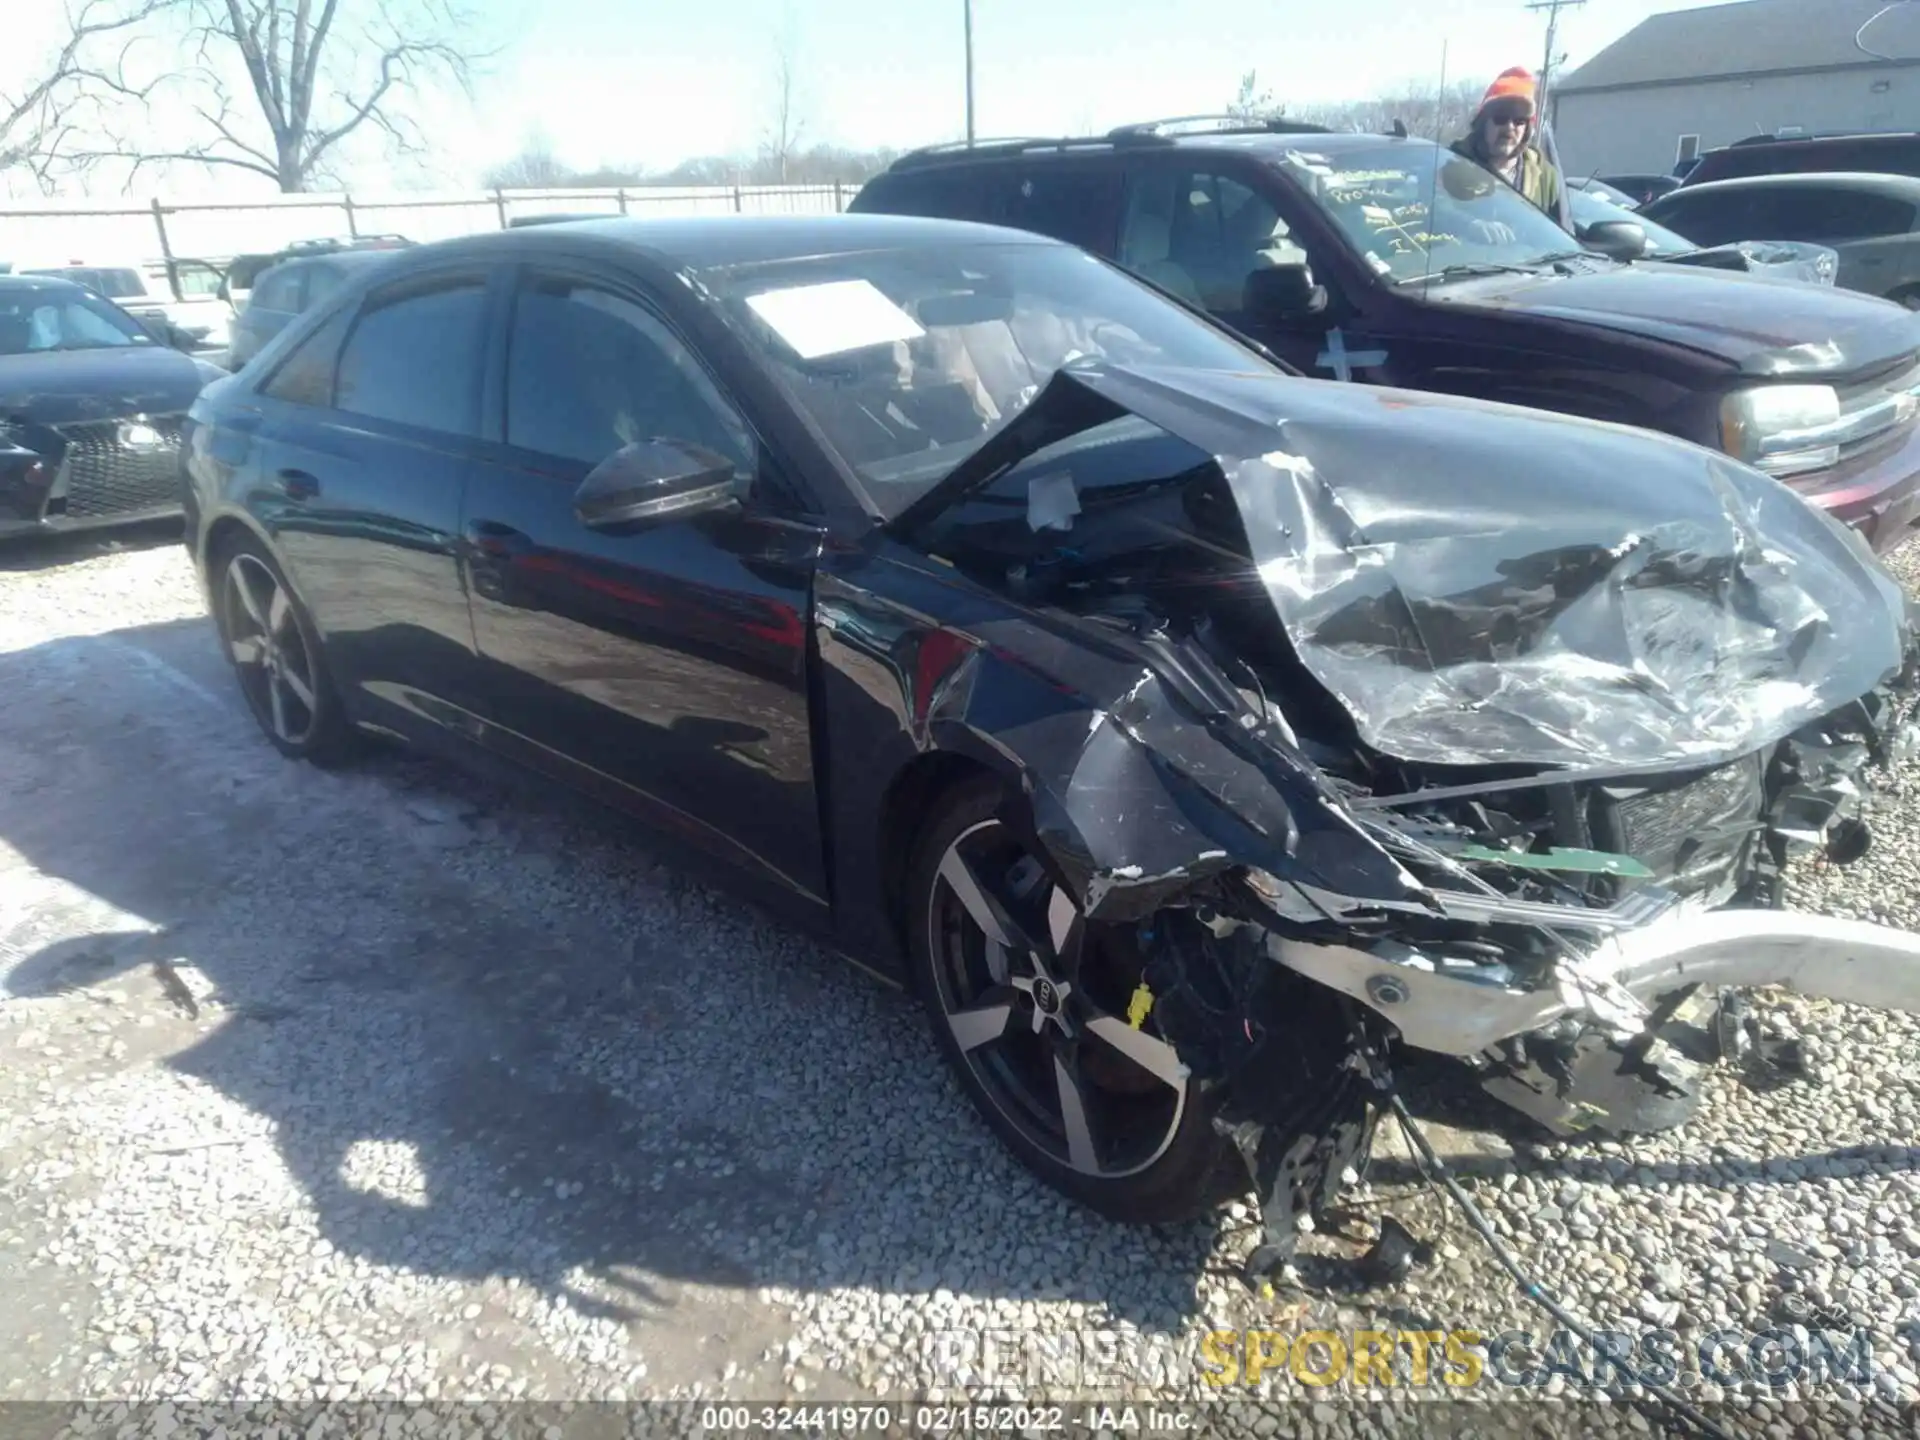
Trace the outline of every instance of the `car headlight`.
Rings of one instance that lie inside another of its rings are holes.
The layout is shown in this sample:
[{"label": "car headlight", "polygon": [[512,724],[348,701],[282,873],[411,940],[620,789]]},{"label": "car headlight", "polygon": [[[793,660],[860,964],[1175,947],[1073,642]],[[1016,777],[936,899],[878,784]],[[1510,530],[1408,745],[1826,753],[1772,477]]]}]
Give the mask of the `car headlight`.
[{"label": "car headlight", "polygon": [[1723,400],[1721,410],[1721,444],[1725,452],[1772,475],[1785,476],[1829,467],[1839,462],[1841,446],[1841,408],[1837,392],[1828,385],[1763,385],[1735,391]]}]

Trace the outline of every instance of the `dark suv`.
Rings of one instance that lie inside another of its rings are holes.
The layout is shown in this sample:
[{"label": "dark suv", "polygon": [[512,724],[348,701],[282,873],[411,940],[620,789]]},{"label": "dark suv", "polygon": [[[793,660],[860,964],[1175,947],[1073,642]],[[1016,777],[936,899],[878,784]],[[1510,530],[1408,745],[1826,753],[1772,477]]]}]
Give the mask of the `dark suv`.
[{"label": "dark suv", "polygon": [[905,156],[862,189],[850,209],[991,222],[1059,237],[1109,259],[1269,348],[1305,375],[1473,396],[1646,427],[1729,452],[1776,475],[1890,552],[1920,518],[1920,317],[1886,301],[1808,284],[1639,259],[1645,238],[1631,221],[1591,227],[1576,239],[1481,166],[1425,139],[1273,126],[1130,125],[1103,137],[938,147]]}]

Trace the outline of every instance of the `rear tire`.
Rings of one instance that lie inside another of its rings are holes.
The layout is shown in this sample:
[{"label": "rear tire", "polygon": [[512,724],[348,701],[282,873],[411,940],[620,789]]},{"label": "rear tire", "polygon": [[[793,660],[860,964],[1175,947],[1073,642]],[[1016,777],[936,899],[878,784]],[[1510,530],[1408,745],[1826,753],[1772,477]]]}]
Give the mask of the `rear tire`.
[{"label": "rear tire", "polygon": [[1137,1029],[1126,1020],[1127,1002],[1139,977],[1138,962],[1121,927],[1090,925],[999,816],[1005,791],[989,776],[957,787],[935,805],[911,858],[906,908],[910,973],[938,1045],[976,1109],[1016,1158],[1047,1185],[1109,1218],[1133,1224],[1189,1220],[1249,1186],[1238,1152],[1213,1128],[1211,1097],[1188,1077],[1151,1018]]},{"label": "rear tire", "polygon": [[347,719],[329,674],[318,632],[269,551],[258,541],[249,537],[222,548],[211,567],[211,605],[222,645],[254,717],[268,741],[286,757],[330,766],[347,760],[358,750],[358,733]]}]

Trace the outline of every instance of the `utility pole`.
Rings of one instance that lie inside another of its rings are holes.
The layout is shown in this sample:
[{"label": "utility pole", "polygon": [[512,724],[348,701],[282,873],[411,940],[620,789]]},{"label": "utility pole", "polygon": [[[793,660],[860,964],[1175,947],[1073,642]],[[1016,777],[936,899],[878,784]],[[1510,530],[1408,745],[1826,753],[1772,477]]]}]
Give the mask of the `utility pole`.
[{"label": "utility pole", "polygon": [[963,0],[964,15],[966,110],[966,134],[968,147],[972,147],[975,140],[974,64],[973,44],[972,0]]},{"label": "utility pole", "polygon": [[1537,84],[1537,100],[1538,112],[1543,120],[1547,117],[1551,70],[1553,69],[1559,12],[1564,8],[1575,8],[1586,3],[1586,0],[1533,0],[1525,7],[1532,11],[1545,11],[1548,15],[1542,66],[1539,72]]}]

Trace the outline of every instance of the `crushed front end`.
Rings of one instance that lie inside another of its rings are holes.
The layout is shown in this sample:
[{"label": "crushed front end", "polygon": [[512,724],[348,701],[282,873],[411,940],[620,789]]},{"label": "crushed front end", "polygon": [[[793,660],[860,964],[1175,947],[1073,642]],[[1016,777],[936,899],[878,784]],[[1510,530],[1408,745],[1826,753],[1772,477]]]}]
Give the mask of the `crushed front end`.
[{"label": "crushed front end", "polygon": [[[1435,397],[1247,377],[1067,370],[957,480],[926,537],[932,554],[1030,605],[1036,624],[984,640],[983,657],[1020,649],[1069,701],[1018,737],[1036,840],[1088,920],[1131,930],[1145,1015],[1188,1067],[1257,1182],[1271,1263],[1364,1165],[1401,1049],[1456,1057],[1497,1097],[1559,1134],[1666,1128],[1692,1112],[1702,1066],[1755,1043],[1733,994],[1776,984],[1850,1003],[1920,1011],[1920,936],[1782,909],[1784,871],[1799,856],[1853,863],[1871,844],[1861,800],[1869,771],[1911,753],[1920,651],[1907,601],[1857,538],[1768,478],[1694,446],[1612,427]],[[979,670],[951,689],[952,723],[987,728],[994,683]],[[1071,505],[1030,503],[1067,478]]]}]

